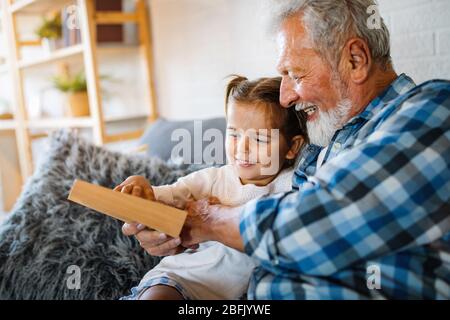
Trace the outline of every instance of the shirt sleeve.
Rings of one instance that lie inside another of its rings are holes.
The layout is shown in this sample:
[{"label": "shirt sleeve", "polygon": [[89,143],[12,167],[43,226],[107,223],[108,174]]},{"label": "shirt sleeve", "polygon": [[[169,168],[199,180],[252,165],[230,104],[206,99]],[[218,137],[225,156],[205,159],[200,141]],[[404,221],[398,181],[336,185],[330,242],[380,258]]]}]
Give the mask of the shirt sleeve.
[{"label": "shirt sleeve", "polygon": [[246,252],[258,260],[263,268],[275,274],[281,274],[326,276],[354,265],[417,246],[427,245],[450,232],[450,170],[449,166],[450,152],[450,92],[448,84],[444,89],[417,95],[404,102],[402,108],[380,125],[375,131],[360,142],[329,161],[297,191],[265,198],[248,203],[241,214],[240,230],[243,238]]},{"label": "shirt sleeve", "polygon": [[153,188],[156,200],[181,209],[184,209],[188,200],[198,200],[210,196],[213,185],[217,175],[218,168],[213,167],[194,172],[177,180],[175,184],[160,186],[153,186]]}]

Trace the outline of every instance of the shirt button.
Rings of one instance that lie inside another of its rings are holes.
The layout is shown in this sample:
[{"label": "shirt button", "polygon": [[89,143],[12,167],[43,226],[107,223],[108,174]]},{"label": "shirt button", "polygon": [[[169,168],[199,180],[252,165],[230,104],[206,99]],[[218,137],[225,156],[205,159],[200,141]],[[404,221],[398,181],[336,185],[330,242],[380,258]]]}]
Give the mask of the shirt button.
[{"label": "shirt button", "polygon": [[274,258],[273,262],[274,262],[275,265],[279,265],[279,261],[278,258]]}]

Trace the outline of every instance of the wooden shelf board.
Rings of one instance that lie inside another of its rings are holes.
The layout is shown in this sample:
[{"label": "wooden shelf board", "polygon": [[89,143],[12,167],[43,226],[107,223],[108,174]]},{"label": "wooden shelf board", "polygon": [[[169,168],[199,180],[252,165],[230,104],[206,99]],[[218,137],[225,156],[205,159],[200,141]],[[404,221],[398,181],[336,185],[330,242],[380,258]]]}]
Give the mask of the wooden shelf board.
[{"label": "wooden shelf board", "polygon": [[11,4],[10,9],[10,13],[25,14],[43,14],[47,12],[60,9],[65,6],[71,3],[75,4],[75,0],[16,0]]},{"label": "wooden shelf board", "polygon": [[106,52],[113,51],[123,51],[127,50],[132,51],[132,50],[137,51],[141,48],[140,47],[139,43],[133,44],[135,43],[128,43],[111,42],[107,43],[97,43],[97,50]]},{"label": "wooden shelf board", "polygon": [[133,120],[137,120],[147,118],[150,116],[147,114],[136,114],[134,115],[129,115],[111,116],[106,116],[105,118],[105,122],[109,123],[113,122],[117,122]]},{"label": "wooden shelf board", "polygon": [[46,56],[41,57],[37,59],[27,61],[27,60],[19,62],[19,68],[23,69],[32,67],[44,64],[53,62],[67,58],[82,54],[83,52],[83,46],[80,44],[72,46],[66,48],[60,49]]},{"label": "wooden shelf board", "polygon": [[[94,120],[90,117],[81,117],[77,118],[44,118],[32,119],[28,120],[27,125],[28,129],[35,129],[58,128],[64,128],[68,127],[73,128],[79,128],[92,127],[94,124]],[[141,119],[148,117],[148,115],[135,115],[115,116],[105,117],[104,122],[109,123]]]},{"label": "wooden shelf board", "polygon": [[31,119],[27,121],[27,127],[30,129],[42,129],[65,128],[77,128],[92,127],[94,124],[92,117],[80,117],[78,118],[49,118],[35,119]]},{"label": "wooden shelf board", "polygon": [[12,130],[16,129],[16,121],[14,120],[0,120],[0,130]]},{"label": "wooden shelf board", "polygon": [[98,12],[95,14],[95,18],[94,20],[96,24],[117,24],[132,23],[136,23],[138,22],[138,18],[137,14],[133,13],[125,12],[118,12],[112,11],[114,12]]}]

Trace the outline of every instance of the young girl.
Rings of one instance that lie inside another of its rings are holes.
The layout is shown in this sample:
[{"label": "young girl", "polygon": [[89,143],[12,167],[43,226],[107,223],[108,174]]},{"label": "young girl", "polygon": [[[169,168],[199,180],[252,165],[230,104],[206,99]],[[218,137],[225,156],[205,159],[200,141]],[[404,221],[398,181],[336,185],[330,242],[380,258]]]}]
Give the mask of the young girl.
[{"label": "young girl", "polygon": [[[307,139],[305,118],[292,108],[286,109],[279,105],[279,91],[282,78],[266,78],[250,81],[243,77],[235,76],[228,85],[226,96],[226,109],[227,125],[226,148],[228,164],[220,168],[208,168],[179,179],[175,184],[157,187],[151,186],[143,177],[133,176],[122,182],[115,190],[162,202],[183,209],[188,201],[216,197],[225,206],[240,206],[253,199],[272,193],[286,192],[290,190],[293,171],[291,167],[299,151]],[[132,289],[132,295],[124,299],[239,299],[245,294],[255,262],[248,256],[217,242],[201,243],[198,249],[189,249],[180,254],[163,258],[159,264],[147,273],[138,286]]]}]

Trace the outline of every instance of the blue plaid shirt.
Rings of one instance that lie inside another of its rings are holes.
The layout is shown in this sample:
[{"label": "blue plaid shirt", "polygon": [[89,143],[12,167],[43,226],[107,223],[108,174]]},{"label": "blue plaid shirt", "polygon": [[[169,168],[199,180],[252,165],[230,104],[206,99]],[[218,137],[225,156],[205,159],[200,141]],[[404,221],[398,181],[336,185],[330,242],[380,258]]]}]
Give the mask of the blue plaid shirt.
[{"label": "blue plaid shirt", "polygon": [[248,203],[241,214],[240,231],[244,241],[246,253],[259,261],[261,265],[253,273],[248,293],[249,299],[372,299],[376,298],[405,299],[450,299],[450,82],[435,80],[416,86],[410,78],[403,74],[398,78],[360,114],[352,119],[336,133],[327,149],[322,167],[316,170],[317,157],[322,148],[309,144],[303,151],[294,177],[292,192],[259,199]]}]

